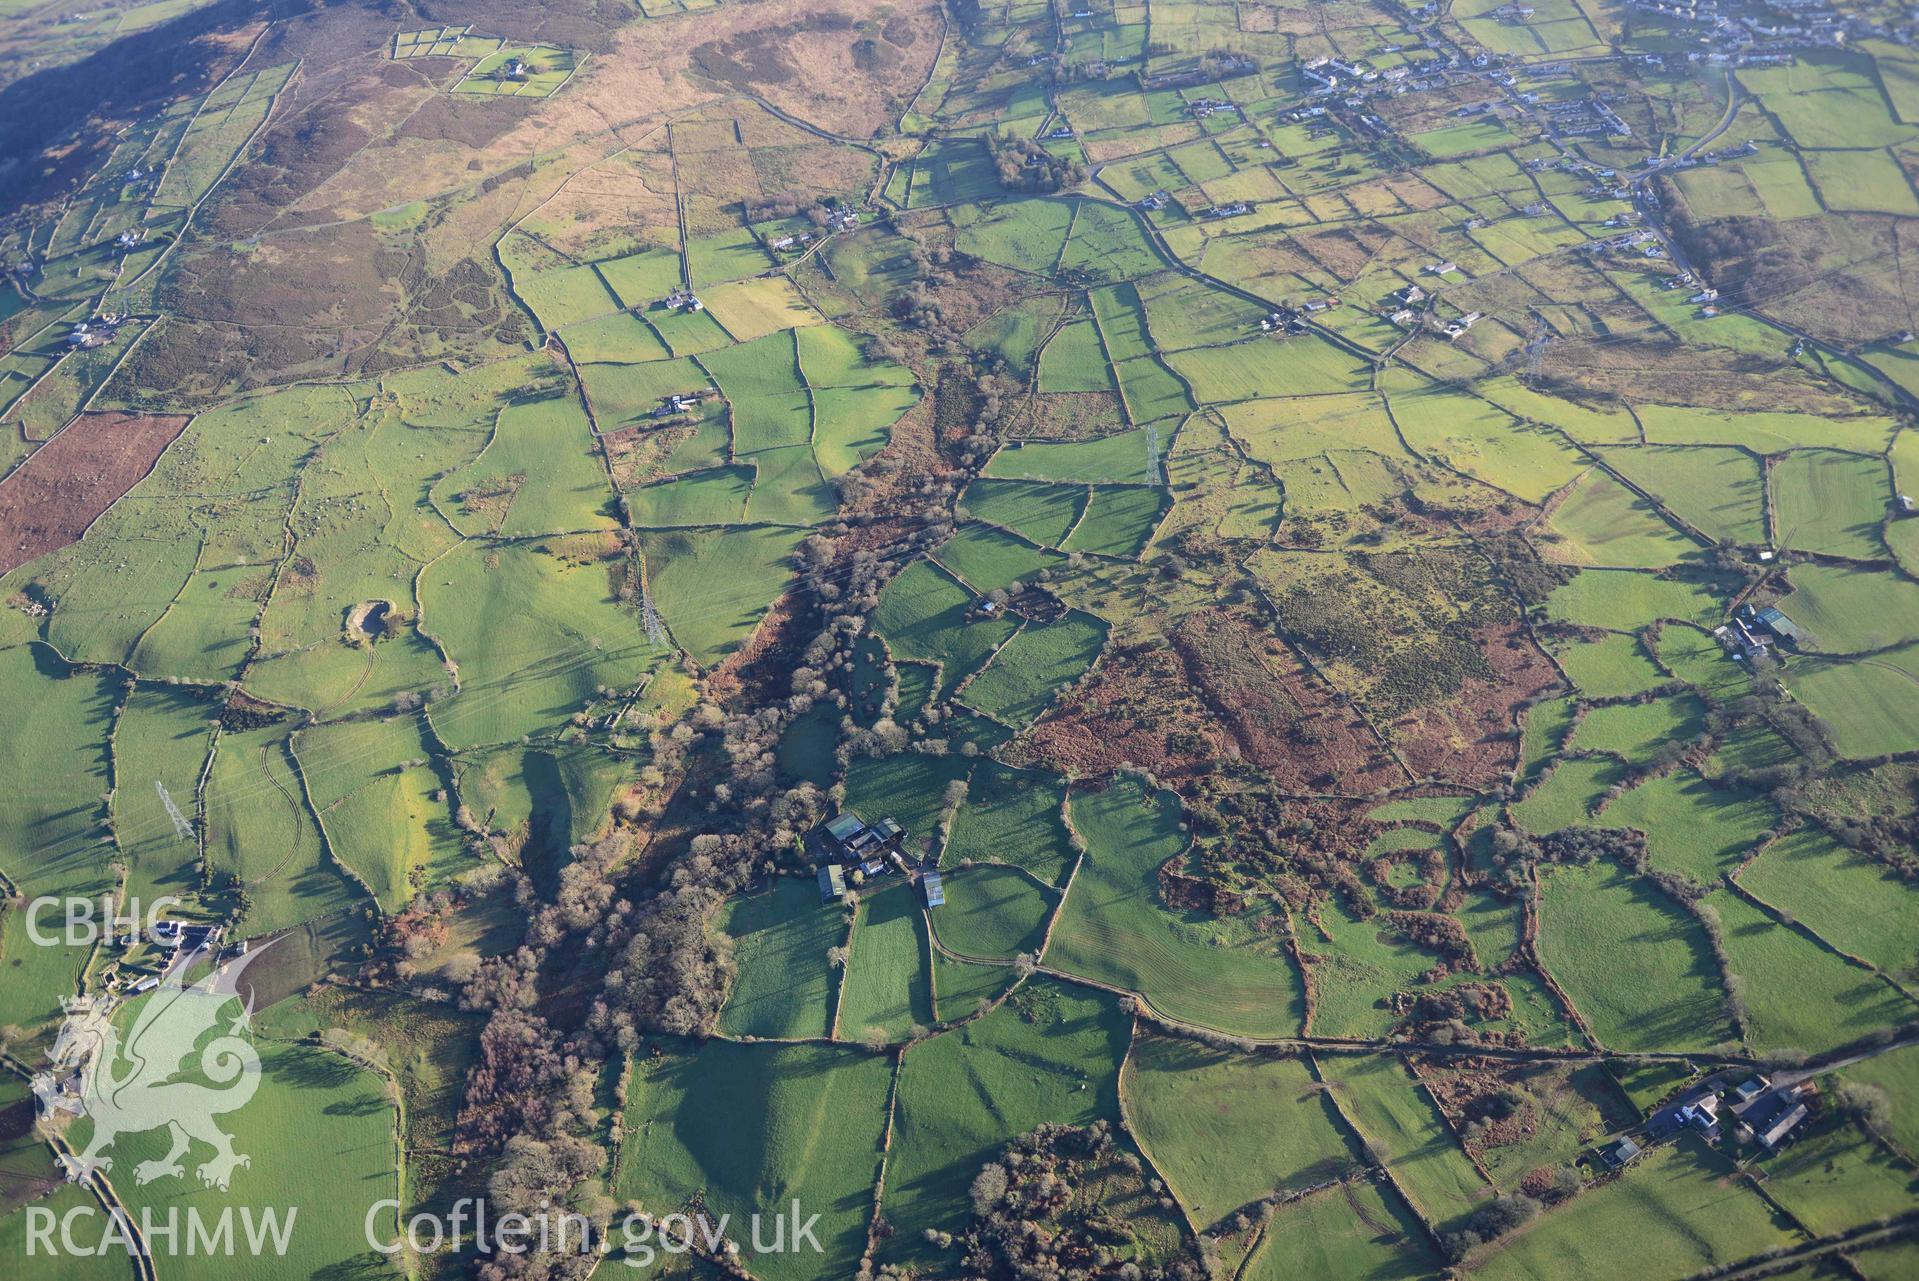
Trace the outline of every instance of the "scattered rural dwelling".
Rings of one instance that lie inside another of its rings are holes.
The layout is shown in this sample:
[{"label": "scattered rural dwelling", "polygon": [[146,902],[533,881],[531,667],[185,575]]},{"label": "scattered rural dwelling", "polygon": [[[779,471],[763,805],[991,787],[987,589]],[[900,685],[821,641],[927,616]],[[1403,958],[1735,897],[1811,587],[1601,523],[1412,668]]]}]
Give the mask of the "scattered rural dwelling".
[{"label": "scattered rural dwelling", "polygon": [[[1732,1106],[1732,1113],[1739,1122],[1738,1137],[1743,1141],[1752,1141],[1768,1151],[1774,1150],[1810,1113],[1805,1098],[1815,1091],[1810,1081],[1793,1086],[1762,1089]],[[1736,1094],[1747,1089],[1743,1085]]]},{"label": "scattered rural dwelling", "polygon": [[829,863],[819,867],[818,878],[823,902],[830,904],[842,900],[846,891],[844,875],[841,866],[836,863]]},{"label": "scattered rural dwelling", "polygon": [[1764,1148],[1771,1152],[1807,1115],[1809,1111],[1804,1103],[1796,1103],[1774,1120],[1762,1131],[1757,1132],[1757,1142]]},{"label": "scattered rural dwelling", "polygon": [[507,79],[524,80],[532,73],[529,65],[523,58],[515,57],[509,61],[503,73]]},{"label": "scattered rural dwelling", "polygon": [[1716,1139],[1719,1133],[1719,1098],[1714,1094],[1707,1094],[1678,1108],[1677,1118],[1681,1124],[1691,1127],[1709,1140]]},{"label": "scattered rural dwelling", "polygon": [[870,827],[855,811],[846,810],[824,827],[829,860],[859,865],[870,859],[883,859],[886,854],[897,849],[905,834],[903,827],[889,817]]},{"label": "scattered rural dwelling", "polygon": [[929,870],[921,877],[921,887],[926,906],[930,909],[941,906],[945,903],[942,875],[938,872]]}]

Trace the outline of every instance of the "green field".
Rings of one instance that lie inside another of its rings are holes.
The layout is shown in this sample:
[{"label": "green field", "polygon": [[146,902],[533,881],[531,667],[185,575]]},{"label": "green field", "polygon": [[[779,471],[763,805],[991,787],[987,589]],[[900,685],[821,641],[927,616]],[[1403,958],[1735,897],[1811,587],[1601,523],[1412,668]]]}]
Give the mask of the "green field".
[{"label": "green field", "polygon": [[1209,1226],[1230,1217],[1245,1205],[1277,1192],[1297,1191],[1343,1175],[1357,1166],[1358,1154],[1327,1094],[1304,1061],[1295,1058],[1237,1057],[1179,1040],[1151,1036],[1137,1041],[1121,1079],[1121,1093],[1129,1125],[1194,1224]]},{"label": "green field", "polygon": [[1737,895],[1724,891],[1711,894],[1705,902],[1717,912],[1731,971],[1741,980],[1740,990],[1747,1013],[1747,1041],[1760,1050],[1796,1049],[1817,1051],[1860,1040],[1876,1030],[1909,1021],[1918,1006],[1862,966],[1849,963],[1797,929],[1776,920]]},{"label": "green field", "polygon": [[849,943],[849,958],[841,988],[837,1019],[842,1039],[859,1040],[875,1035],[898,1041],[934,1022],[928,942],[918,900],[911,887],[895,878],[877,884],[861,898]]},{"label": "green field", "polygon": [[965,957],[1003,960],[1037,953],[1055,900],[1047,888],[1022,871],[1010,868],[982,866],[948,871],[944,883],[946,904],[930,913],[934,932],[942,946]]},{"label": "green field", "polygon": [[1388,1056],[1324,1056],[1317,1058],[1318,1075],[1328,1084],[1331,1096],[1420,1216],[1429,1224],[1450,1225],[1471,1212],[1475,1205],[1491,1196],[1493,1191],[1452,1137],[1431,1097],[1398,1060]]},{"label": "green field", "polygon": [[1431,1275],[1438,1264],[1421,1225],[1389,1187],[1358,1180],[1287,1205],[1274,1217],[1242,1275],[1249,1281],[1277,1281],[1298,1276],[1361,1277],[1379,1281],[1407,1281]]},{"label": "green field", "polygon": [[872,1192],[880,1165],[891,1071],[888,1059],[853,1049],[815,1045],[746,1045],[714,1039],[696,1047],[668,1042],[660,1055],[635,1059],[622,1119],[632,1140],[620,1168],[616,1190],[658,1216],[680,1210],[698,1195],[714,1214],[727,1213],[738,1225],[795,1199],[822,1218],[814,1229],[824,1256],[803,1248],[755,1255],[748,1230],[729,1231],[757,1273],[774,1279],[816,1277],[821,1266],[850,1272],[863,1250]]},{"label": "green field", "polygon": [[1862,559],[1876,559],[1884,554],[1877,528],[1889,505],[1887,470],[1883,461],[1830,451],[1808,450],[1792,453],[1772,467],[1772,502],[1778,543],[1785,547]]},{"label": "green field", "polygon": [[1074,860],[1063,816],[1064,793],[1056,779],[1032,772],[1011,769],[986,761],[975,769],[943,855],[945,866],[969,862],[1002,863],[1021,868],[1051,886],[1063,881]]},{"label": "green field", "polygon": [[1724,1016],[1722,984],[1707,941],[1697,923],[1652,886],[1606,863],[1596,863],[1585,868],[1555,868],[1546,878],[1540,906],[1539,956],[1603,1045],[1622,1050],[1701,1048],[1733,1038]]},{"label": "green field", "polygon": [[729,1036],[790,1037],[824,1037],[829,1034],[840,982],[826,954],[846,940],[847,928],[843,913],[820,903],[816,887],[805,879],[779,878],[768,890],[732,901],[725,913],[721,928],[733,940],[739,975],[721,1015],[720,1029]]},{"label": "green field", "polygon": [[1676,1145],[1646,1155],[1621,1177],[1582,1194],[1507,1241],[1484,1252],[1476,1262],[1473,1276],[1530,1281],[1591,1274],[1612,1266],[1619,1240],[1631,1239],[1643,1276],[1674,1281],[1713,1265],[1744,1259],[1790,1239],[1758,1195],[1728,1178],[1724,1159],[1689,1136]]},{"label": "green field", "polygon": [[966,1211],[967,1191],[980,1166],[1010,1140],[1043,1122],[1082,1124],[1098,1119],[1119,1120],[1118,1066],[1127,1049],[1129,1021],[1107,995],[1033,981],[989,1016],[911,1048],[901,1062],[894,1130],[886,1161],[884,1212],[897,1229],[882,1254],[887,1260],[929,1266],[941,1256],[923,1237],[924,1229],[959,1221]]},{"label": "green field", "polygon": [[1801,830],[1772,843],[1739,878],[1743,886],[1776,908],[1787,912],[1834,946],[1900,977],[1919,973],[1919,929],[1905,895],[1910,892],[1905,883],[1863,855],[1848,851],[1821,831]]},{"label": "green field", "polygon": [[1184,850],[1177,803],[1125,775],[1101,791],[1076,793],[1069,799],[1069,820],[1087,843],[1087,856],[1068,892],[1043,960],[1054,968],[1135,991],[1167,1015],[1225,1031],[1253,1035],[1282,1035],[1298,1031],[1302,1019],[1300,982],[1286,954],[1259,936],[1245,917],[1225,922],[1194,912],[1174,912],[1158,897],[1158,868]]},{"label": "green field", "polygon": [[1056,622],[1022,628],[962,690],[961,695],[969,706],[1013,725],[1028,723],[1045,710],[1059,688],[1070,685],[1094,664],[1105,643],[1107,630],[1101,619],[1076,612]]}]

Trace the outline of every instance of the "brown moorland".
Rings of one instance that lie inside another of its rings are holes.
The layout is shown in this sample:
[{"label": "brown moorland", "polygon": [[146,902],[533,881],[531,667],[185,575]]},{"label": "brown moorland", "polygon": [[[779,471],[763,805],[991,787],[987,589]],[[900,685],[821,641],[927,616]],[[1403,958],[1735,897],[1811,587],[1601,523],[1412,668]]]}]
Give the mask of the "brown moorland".
[{"label": "brown moorland", "polygon": [[95,519],[147,475],[167,447],[181,434],[190,419],[185,416],[97,412],[83,414],[39,449],[0,484],[0,573],[75,542]]}]

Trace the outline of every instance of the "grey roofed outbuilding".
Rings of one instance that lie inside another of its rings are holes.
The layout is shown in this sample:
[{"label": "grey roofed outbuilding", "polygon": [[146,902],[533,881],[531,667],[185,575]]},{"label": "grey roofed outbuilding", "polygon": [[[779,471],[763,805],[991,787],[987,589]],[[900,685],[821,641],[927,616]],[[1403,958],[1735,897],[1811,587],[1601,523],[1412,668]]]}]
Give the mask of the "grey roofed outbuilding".
[{"label": "grey roofed outbuilding", "polygon": [[818,876],[823,902],[833,902],[843,898],[845,891],[844,873],[838,864],[826,864],[819,869]]}]

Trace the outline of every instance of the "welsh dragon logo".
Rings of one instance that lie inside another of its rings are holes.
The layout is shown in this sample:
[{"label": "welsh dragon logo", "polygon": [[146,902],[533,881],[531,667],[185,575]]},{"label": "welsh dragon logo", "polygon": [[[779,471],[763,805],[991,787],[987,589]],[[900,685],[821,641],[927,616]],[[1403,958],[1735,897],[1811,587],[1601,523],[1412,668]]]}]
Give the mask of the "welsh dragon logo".
[{"label": "welsh dragon logo", "polygon": [[120,1136],[167,1128],[172,1136],[165,1156],[140,1162],[133,1171],[138,1184],[184,1175],[183,1160],[196,1142],[213,1148],[213,1155],[195,1169],[202,1183],[225,1191],[236,1168],[250,1164],[215,1118],[243,1107],[258,1089],[261,1066],[257,1052],[245,1036],[252,1007],[237,987],[240,976],[264,948],[223,964],[191,987],[183,983],[184,964],[171,969],[159,985],[143,997],[124,1043],[112,1016],[114,1005],[85,998],[62,1001],[67,1015],[52,1050],[50,1067],[32,1080],[43,1124],[60,1116],[85,1117],[93,1126],[83,1152],[62,1154],[61,1161],[70,1182],[113,1168],[108,1152]]}]

